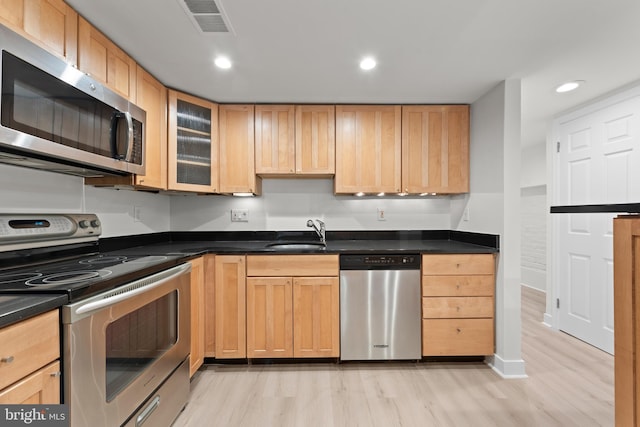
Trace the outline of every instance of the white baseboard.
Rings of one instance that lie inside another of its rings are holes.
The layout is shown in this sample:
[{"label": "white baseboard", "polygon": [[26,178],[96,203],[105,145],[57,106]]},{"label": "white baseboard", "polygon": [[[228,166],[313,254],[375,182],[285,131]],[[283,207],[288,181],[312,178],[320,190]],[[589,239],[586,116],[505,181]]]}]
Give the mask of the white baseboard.
[{"label": "white baseboard", "polygon": [[486,359],[487,364],[500,376],[505,379],[518,379],[527,378],[525,370],[525,363],[523,359],[511,360],[505,360],[496,354]]},{"label": "white baseboard", "polygon": [[543,324],[548,327],[553,328],[554,328],[553,323],[553,316],[550,314],[545,312],[543,318]]},{"label": "white baseboard", "polygon": [[521,283],[527,286],[541,291],[546,292],[546,271],[541,270],[537,270],[525,267],[521,267]]}]

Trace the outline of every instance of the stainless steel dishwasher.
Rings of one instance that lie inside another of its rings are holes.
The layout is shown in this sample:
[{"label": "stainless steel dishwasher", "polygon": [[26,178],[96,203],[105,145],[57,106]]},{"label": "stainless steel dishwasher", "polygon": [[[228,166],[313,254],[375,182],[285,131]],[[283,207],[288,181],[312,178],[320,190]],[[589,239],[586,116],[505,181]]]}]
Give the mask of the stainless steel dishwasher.
[{"label": "stainless steel dishwasher", "polygon": [[420,279],[420,258],[418,254],[387,255],[342,254],[340,258],[340,300],[341,360],[416,360],[421,358],[421,302]]}]

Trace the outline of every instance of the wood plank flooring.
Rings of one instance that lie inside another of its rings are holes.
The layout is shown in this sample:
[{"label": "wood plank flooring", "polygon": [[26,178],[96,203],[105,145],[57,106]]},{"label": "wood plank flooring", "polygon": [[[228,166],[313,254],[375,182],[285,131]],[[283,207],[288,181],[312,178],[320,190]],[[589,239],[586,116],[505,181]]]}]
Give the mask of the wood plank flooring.
[{"label": "wood plank flooring", "polygon": [[541,324],[544,307],[544,293],[522,287],[522,351],[528,379],[504,380],[483,363],[349,363],[339,364],[211,365],[201,369],[193,379],[189,404],[175,422],[174,427],[189,426],[323,426],[439,426],[498,426],[567,427],[614,426],[613,392],[613,357],[566,334],[554,331]]}]

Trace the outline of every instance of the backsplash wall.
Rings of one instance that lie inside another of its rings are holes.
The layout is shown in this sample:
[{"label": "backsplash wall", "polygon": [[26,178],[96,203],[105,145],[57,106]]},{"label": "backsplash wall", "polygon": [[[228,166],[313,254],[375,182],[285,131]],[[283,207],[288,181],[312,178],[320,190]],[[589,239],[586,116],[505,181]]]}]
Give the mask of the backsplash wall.
[{"label": "backsplash wall", "polygon": [[[5,165],[0,165],[0,213],[96,213],[102,224],[102,237],[108,237],[169,231],[170,223],[170,197],[166,195],[120,190],[97,188],[85,186],[83,178],[67,175]],[[134,218],[134,207],[138,207],[139,221]]]},{"label": "backsplash wall", "polygon": [[[242,198],[227,196],[196,196],[192,195],[171,197],[171,231],[220,231],[311,230],[305,226],[308,219],[322,219],[326,224],[327,230],[394,230],[451,229],[450,202],[448,196],[420,197],[373,197],[337,196],[333,195],[333,179],[264,179],[262,197]],[[249,222],[231,222],[231,209],[247,209]],[[378,221],[378,209],[383,209],[385,221]]]}]

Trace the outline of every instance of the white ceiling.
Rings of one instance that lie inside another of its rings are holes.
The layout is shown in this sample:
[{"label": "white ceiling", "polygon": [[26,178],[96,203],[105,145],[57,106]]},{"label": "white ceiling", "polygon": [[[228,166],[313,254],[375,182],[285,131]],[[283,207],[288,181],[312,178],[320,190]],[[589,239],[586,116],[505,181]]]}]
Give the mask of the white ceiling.
[{"label": "white ceiling", "polygon": [[[197,30],[178,0],[66,0],[82,15],[99,28],[167,86],[220,102],[377,103],[472,103],[503,79],[522,78],[523,146],[545,141],[546,125],[554,115],[640,79],[640,1],[634,0],[240,0],[215,0],[226,14],[235,34],[204,34]],[[581,88],[572,93],[556,94],[553,89],[562,82],[576,79],[587,80]],[[377,58],[378,66],[366,74],[357,65],[365,54]],[[213,64],[214,56],[227,55],[234,62],[231,70],[219,70]]]}]

